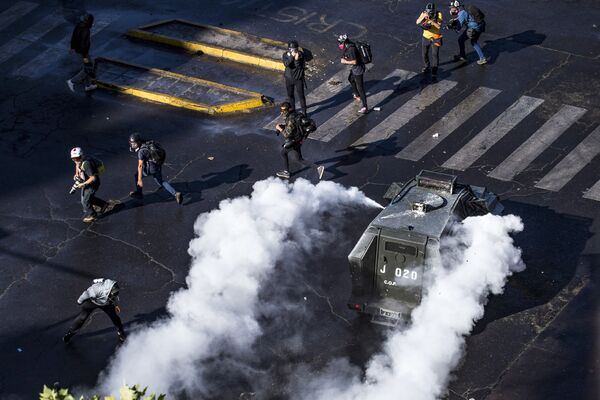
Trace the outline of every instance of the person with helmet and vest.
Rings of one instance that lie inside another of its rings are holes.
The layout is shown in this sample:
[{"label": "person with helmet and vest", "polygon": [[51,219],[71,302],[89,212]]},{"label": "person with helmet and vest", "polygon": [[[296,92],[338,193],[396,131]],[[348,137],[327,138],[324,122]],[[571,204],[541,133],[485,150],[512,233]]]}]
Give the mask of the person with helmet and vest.
[{"label": "person with helmet and vest", "polygon": [[358,112],[362,114],[368,113],[368,108],[363,76],[366,69],[365,65],[362,61],[356,45],[350,40],[347,34],[338,35],[338,48],[343,51],[342,57],[340,61],[342,64],[351,66],[348,80],[352,87],[354,101],[362,101],[362,107]]},{"label": "person with helmet and vest", "polygon": [[[129,151],[137,153],[138,164],[134,177],[136,189],[130,193],[130,197],[140,200],[143,200],[143,176],[152,176],[157,184],[162,187],[173,196],[178,204],[181,205],[183,201],[182,193],[175,190],[170,183],[163,180],[162,173],[162,164],[166,153],[160,148],[156,142],[143,140],[139,133],[134,133],[129,136]],[[163,156],[162,159],[159,154],[152,154],[162,152]]]},{"label": "person with helmet and vest", "polygon": [[[485,22],[483,19],[483,15],[480,10],[475,7],[466,7],[462,1],[455,0],[450,2],[450,7],[449,11],[452,18],[449,22],[448,28],[453,29],[458,32],[462,29],[465,28],[458,38],[459,50],[459,55],[454,56],[454,61],[466,61],[465,43],[469,38],[473,48],[476,52],[479,58],[477,64],[482,65],[486,64],[487,60],[478,42],[481,33],[485,31]],[[473,15],[475,11],[478,15]]]},{"label": "person with helmet and vest", "polygon": [[280,152],[283,159],[285,169],[276,173],[277,176],[284,179],[290,179],[289,159],[288,154],[291,153],[295,155],[299,163],[307,167],[312,167],[316,168],[319,180],[322,178],[324,171],[324,166],[320,166],[310,161],[304,159],[302,155],[301,149],[303,141],[303,136],[297,121],[298,115],[293,109],[292,105],[287,102],[283,102],[280,106],[281,115],[285,118],[285,124],[276,124],[276,131],[277,135],[281,134],[285,141]]},{"label": "person with helmet and vest", "polygon": [[305,86],[305,60],[304,55],[296,40],[290,40],[288,43],[288,50],[284,52],[282,58],[285,68],[284,75],[287,94],[287,100],[295,110],[295,100],[297,95],[303,114],[307,116],[307,108],[304,90]]},{"label": "person with helmet and vest", "polygon": [[[432,77],[434,80],[437,76],[439,61],[439,50],[442,44],[442,34],[441,36],[440,31],[442,20],[442,13],[437,11],[434,3],[428,3],[423,11],[416,20],[416,24],[423,29],[422,44],[422,57],[424,62],[423,73],[431,72]],[[429,56],[430,48],[433,60],[433,65],[431,65]]]},{"label": "person with helmet and vest", "polygon": [[80,72],[66,82],[70,90],[74,93],[74,83],[84,83],[85,92],[86,91],[96,90],[97,86],[94,82],[95,76],[95,67],[93,59],[90,57],[89,52],[91,44],[91,29],[94,22],[94,18],[92,14],[85,14],[75,28],[71,38],[71,50],[77,53],[82,58],[83,66]]},{"label": "person with helmet and vest", "polygon": [[118,283],[114,280],[102,278],[93,279],[93,284],[84,291],[76,302],[81,306],[81,311],[63,338],[64,343],[69,343],[71,339],[81,328],[89,317],[96,309],[100,309],[107,314],[117,329],[118,338],[122,344],[125,340],[126,336],[122,322],[119,316],[120,309],[117,303],[120,289]]},{"label": "person with helmet and vest", "polygon": [[95,196],[100,186],[99,168],[101,163],[97,160],[91,157],[85,156],[81,148],[76,147],[71,150],[70,155],[72,160],[75,164],[75,170],[74,179],[76,182],[73,187],[76,189],[81,189],[81,203],[83,207],[84,215],[83,222],[89,223],[94,222],[97,218],[97,213],[94,206],[99,208],[101,214],[107,212],[112,203],[107,202]]}]

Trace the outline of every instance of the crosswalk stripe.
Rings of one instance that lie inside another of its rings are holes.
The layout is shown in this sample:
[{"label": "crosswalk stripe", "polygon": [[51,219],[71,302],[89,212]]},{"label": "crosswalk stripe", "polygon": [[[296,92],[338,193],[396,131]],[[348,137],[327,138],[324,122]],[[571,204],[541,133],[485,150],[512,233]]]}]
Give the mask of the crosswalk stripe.
[{"label": "crosswalk stripe", "polygon": [[64,22],[64,19],[57,14],[49,14],[37,23],[33,25],[28,29],[17,37],[10,40],[0,47],[0,62],[1,64],[22,51],[27,47],[41,38],[59,25]]},{"label": "crosswalk stripe", "polygon": [[[18,76],[23,76],[31,78],[37,78],[43,74],[49,67],[57,63],[60,59],[66,55],[69,49],[72,32],[71,31],[51,48],[48,48],[37,56],[27,62],[13,72],[13,75]],[[92,36],[96,35],[113,22],[120,17],[120,14],[101,14],[95,17],[93,28],[92,26]]]},{"label": "crosswalk stripe", "polygon": [[552,191],[558,191],[567,183],[596,156],[600,153],[600,126],[599,126],[590,134],[573,150],[564,158],[547,174],[535,185],[535,187]]},{"label": "crosswalk stripe", "polygon": [[34,9],[38,6],[38,4],[24,1],[20,1],[18,2],[1,13],[0,14],[0,30],[5,29],[6,27],[22,17]]},{"label": "crosswalk stripe", "polygon": [[[336,136],[347,127],[359,119],[362,115],[357,112],[359,105],[352,101],[350,103],[318,128],[311,138],[327,142]],[[368,97],[368,102],[373,106],[375,106],[384,100],[394,92],[398,84],[415,76],[416,74],[412,72],[399,69],[396,69],[375,86],[373,89],[374,94]]]},{"label": "crosswalk stripe", "polygon": [[[310,113],[323,106],[322,103],[339,93],[351,85],[347,79],[350,70],[344,69],[336,73],[319,86],[306,95],[307,108],[307,112]],[[276,124],[283,123],[284,121],[283,117],[279,116],[262,128],[267,129],[273,129]],[[373,66],[373,64],[367,64],[366,67],[369,71]],[[298,104],[298,99],[295,100]]]},{"label": "crosswalk stripe", "polygon": [[560,110],[556,113],[547,121],[517,149],[506,159],[492,171],[487,175],[500,180],[508,181],[511,180],[520,173],[569,128],[574,123],[588,110],[581,108],[567,105],[563,105]]},{"label": "crosswalk stripe", "polygon": [[589,199],[593,200],[600,201],[600,179],[598,182],[585,193],[583,197]]},{"label": "crosswalk stripe", "polygon": [[[465,99],[429,128],[397,154],[395,157],[414,161],[418,161],[478,111],[501,92],[500,90],[483,87],[479,87]],[[436,138],[431,138],[436,134]]]},{"label": "crosswalk stripe", "polygon": [[419,93],[414,96],[365,135],[352,144],[355,146],[362,146],[371,143],[387,139],[406,124],[413,118],[420,114],[423,110],[456,86],[457,82],[444,80],[428,86],[427,86]]},{"label": "crosswalk stripe", "polygon": [[543,103],[542,99],[526,96],[522,96],[506,110],[501,114],[478,134],[442,165],[445,169],[464,170],[470,166],[534,110]]}]

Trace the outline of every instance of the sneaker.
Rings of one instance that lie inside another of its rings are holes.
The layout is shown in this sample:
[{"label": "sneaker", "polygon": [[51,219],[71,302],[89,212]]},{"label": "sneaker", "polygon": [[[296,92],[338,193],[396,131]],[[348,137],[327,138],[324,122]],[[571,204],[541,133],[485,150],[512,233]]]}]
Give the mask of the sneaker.
[{"label": "sneaker", "polygon": [[321,180],[324,172],[324,166],[318,166],[317,169],[319,180]]},{"label": "sneaker", "polygon": [[134,199],[142,200],[143,198],[143,194],[141,192],[135,191],[133,191],[129,193],[129,197],[133,198]]},{"label": "sneaker", "polygon": [[124,343],[126,339],[127,336],[124,331],[118,331],[117,333],[120,343]]},{"label": "sneaker", "polygon": [[65,343],[69,343],[71,339],[74,335],[74,333],[69,330],[62,338],[63,342]]},{"label": "sneaker", "polygon": [[74,89],[74,85],[73,83],[70,79],[66,81],[67,84],[69,89],[74,93],[75,92]]},{"label": "sneaker", "polygon": [[483,59],[479,59],[477,62],[477,64],[482,65],[486,64],[487,62],[487,58],[481,58]]},{"label": "sneaker", "polygon": [[82,221],[86,223],[91,223],[97,220],[96,216],[92,215],[84,217]]},{"label": "sneaker", "polygon": [[354,101],[360,101],[360,96],[355,94],[353,94],[353,97]]},{"label": "sneaker", "polygon": [[181,192],[176,192],[175,195],[175,197],[177,204],[181,205],[183,202],[183,197]]},{"label": "sneaker", "polygon": [[287,170],[283,170],[276,173],[276,177],[277,176],[284,179],[288,179],[290,178],[290,174]]},{"label": "sneaker", "polygon": [[455,55],[453,58],[455,62],[461,61],[459,62],[465,62],[466,60],[466,58],[462,56],[458,55]]},{"label": "sneaker", "polygon": [[426,73],[430,71],[430,68],[428,67],[423,67],[421,70],[422,73]]},{"label": "sneaker", "polygon": [[86,92],[92,91],[96,89],[97,89],[97,85],[96,84],[92,84],[85,87],[85,89]]},{"label": "sneaker", "polygon": [[368,108],[366,107],[362,107],[358,112],[358,113],[363,114],[367,114],[368,112]]}]

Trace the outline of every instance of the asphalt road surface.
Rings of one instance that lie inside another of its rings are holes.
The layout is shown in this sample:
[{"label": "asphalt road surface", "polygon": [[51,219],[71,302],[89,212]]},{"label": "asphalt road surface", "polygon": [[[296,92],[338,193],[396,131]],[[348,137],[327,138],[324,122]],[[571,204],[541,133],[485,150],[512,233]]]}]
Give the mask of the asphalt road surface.
[{"label": "asphalt road surface", "polygon": [[[304,145],[305,156],[326,165],[325,179],[360,188],[378,201],[390,183],[405,181],[423,169],[459,174],[460,181],[486,186],[501,196],[507,212],[522,216],[526,230],[515,237],[528,269],[510,279],[504,294],[490,298],[485,315],[467,341],[467,353],[449,386],[448,399],[596,399],[600,397],[598,284],[600,261],[600,100],[600,6],[596,0],[476,1],[486,15],[487,29],[480,41],[490,62],[480,67],[468,44],[468,63],[455,64],[450,57],[457,52],[456,34],[446,31],[438,84],[420,75],[420,32],[414,23],[425,2],[408,0],[280,1],[225,0],[203,1],[0,1],[0,314],[0,398],[14,400],[35,398],[43,384],[93,385],[117,347],[117,338],[108,319],[98,314],[68,348],[60,340],[78,310],[75,300],[93,277],[110,277],[122,283],[122,316],[128,329],[164,316],[168,293],[184,286],[190,260],[187,250],[197,215],[216,208],[221,199],[250,194],[252,185],[282,168],[278,152],[281,139],[262,128],[277,116],[274,108],[226,117],[212,117],[99,90],[89,94],[70,92],[64,82],[78,70],[78,59],[68,52],[68,39],[78,16],[87,11],[97,16],[91,53],[203,77],[258,92],[282,101],[285,93],[281,75],[127,39],[124,32],[136,26],[177,17],[285,41],[293,37],[316,56],[308,81],[308,94],[314,91],[312,112],[324,135]],[[301,324],[305,338],[303,351],[291,357],[276,333],[267,329],[258,346],[271,351],[261,362],[283,365],[302,362],[317,368],[331,358],[347,355],[360,367],[377,350],[382,331],[362,324],[346,306],[350,288],[346,256],[373,215],[350,214],[334,251],[311,258],[309,272],[296,289],[300,298],[307,297],[313,316]],[[73,169],[68,150],[77,145],[100,157],[107,166],[99,196],[121,200],[125,207],[89,226],[82,222],[78,195],[68,195]],[[365,76],[371,107],[382,107],[360,118],[355,114],[347,86],[327,97],[317,88],[345,84],[334,34],[344,32],[372,43],[374,64]],[[160,141],[169,153],[163,175],[186,195],[183,207],[147,180],[145,206],[129,200],[136,160],[127,147],[127,137],[134,131]],[[234,398],[252,389],[250,383],[223,378],[225,388],[216,398]],[[285,398],[285,388],[275,384],[265,398]],[[310,171],[303,170],[293,176],[315,180]]]}]

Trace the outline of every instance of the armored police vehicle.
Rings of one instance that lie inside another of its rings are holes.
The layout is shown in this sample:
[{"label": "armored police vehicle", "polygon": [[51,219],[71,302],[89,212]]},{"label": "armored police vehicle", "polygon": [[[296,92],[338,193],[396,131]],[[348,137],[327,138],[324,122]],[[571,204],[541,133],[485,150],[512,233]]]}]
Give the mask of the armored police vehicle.
[{"label": "armored police vehicle", "polygon": [[352,284],[352,294],[348,304],[350,308],[370,317],[371,322],[387,325],[396,325],[399,321],[408,319],[410,312],[421,302],[424,279],[430,266],[427,261],[439,254],[440,239],[447,232],[450,225],[469,216],[483,215],[489,213],[500,214],[503,208],[497,196],[482,187],[461,184],[456,181],[456,176],[428,171],[422,171],[416,177],[403,185],[391,184],[384,197],[391,202],[369,225],[348,257],[350,265]]}]

